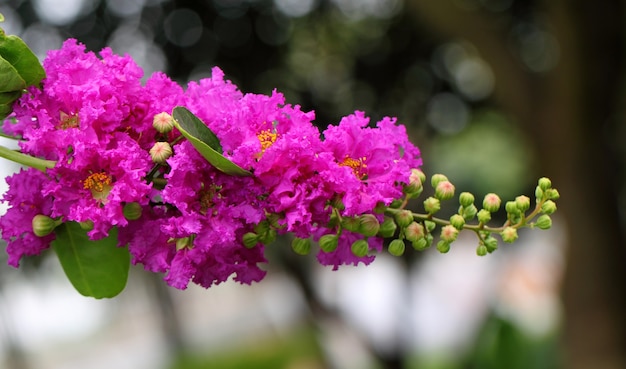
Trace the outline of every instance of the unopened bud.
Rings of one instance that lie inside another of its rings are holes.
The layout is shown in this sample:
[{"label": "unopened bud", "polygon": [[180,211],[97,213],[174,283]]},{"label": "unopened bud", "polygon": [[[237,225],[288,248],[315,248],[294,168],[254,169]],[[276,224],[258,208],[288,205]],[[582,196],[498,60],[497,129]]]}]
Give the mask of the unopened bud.
[{"label": "unopened bud", "polygon": [[459,196],[459,201],[460,205],[464,207],[468,207],[474,203],[475,199],[473,194],[469,192],[462,192]]},{"label": "unopened bud", "polygon": [[384,213],[387,208],[387,207],[384,202],[380,201],[378,201],[373,211],[375,213],[380,214]]},{"label": "unopened bud", "polygon": [[499,196],[497,194],[493,193],[488,193],[490,194],[485,195],[483,202],[483,208],[492,213],[493,213],[499,210],[501,204],[501,200]]},{"label": "unopened bud", "polygon": [[441,200],[448,200],[454,197],[455,190],[455,186],[449,181],[442,181],[437,184],[437,186],[435,189],[435,197]]},{"label": "unopened bud", "polygon": [[481,244],[477,247],[476,252],[476,254],[479,256],[483,256],[487,255],[488,251],[487,247],[485,245]]},{"label": "unopened bud", "polygon": [[268,245],[272,243],[276,240],[277,235],[277,231],[275,229],[271,228],[266,232],[261,234],[259,234],[259,241],[265,245]]},{"label": "unopened bud", "polygon": [[551,188],[552,184],[550,179],[546,177],[543,177],[538,180],[538,187],[539,187],[544,191],[545,191]]},{"label": "unopened bud", "polygon": [[537,186],[535,190],[535,197],[537,201],[537,202],[542,200],[543,199],[545,195],[544,190],[539,186]]},{"label": "unopened bud", "polygon": [[425,211],[430,214],[434,214],[440,210],[441,206],[440,200],[434,197],[428,197],[423,203]]},{"label": "unopened bud", "polygon": [[389,206],[391,208],[396,209],[403,205],[403,200],[397,199],[395,200],[393,200]]},{"label": "unopened bud", "polygon": [[404,234],[406,239],[411,242],[415,242],[421,238],[425,236],[424,226],[416,222],[413,222],[407,226],[404,230]]},{"label": "unopened bud", "polygon": [[487,248],[488,252],[491,253],[497,249],[498,247],[498,242],[496,238],[492,236],[489,236],[484,239],[484,244]]},{"label": "unopened bud", "polygon": [[527,211],[530,207],[530,198],[524,195],[521,195],[516,197],[515,202],[518,209],[523,213]]},{"label": "unopened bud", "polygon": [[243,234],[242,241],[245,247],[250,249],[251,248],[255,247],[259,242],[259,237],[256,233],[250,232]]},{"label": "unopened bud", "polygon": [[551,200],[547,200],[547,201],[543,203],[541,208],[541,212],[545,214],[551,214],[555,212],[557,208],[555,202]]},{"label": "unopened bud", "polygon": [[440,236],[441,240],[445,241],[449,243],[450,243],[456,240],[457,236],[458,236],[459,230],[457,229],[451,225],[446,225],[442,227]]},{"label": "unopened bud", "polygon": [[426,220],[424,222],[424,226],[425,226],[427,231],[430,232],[432,232],[436,227],[436,223],[432,221]]},{"label": "unopened bud", "polygon": [[123,213],[124,217],[128,220],[136,220],[140,218],[142,214],[142,208],[140,204],[135,202],[129,202],[131,203],[126,203],[123,208]]},{"label": "unopened bud", "polygon": [[491,213],[485,209],[482,209],[478,212],[477,217],[477,218],[479,222],[484,224],[488,223],[491,219]]},{"label": "unopened bud", "polygon": [[360,218],[354,217],[342,217],[341,221],[341,225],[343,228],[352,232],[358,232],[361,222]]},{"label": "unopened bud", "polygon": [[552,224],[552,221],[549,215],[545,214],[543,214],[537,218],[536,225],[539,228],[544,230],[547,229],[551,228]]},{"label": "unopened bud", "polygon": [[470,205],[466,207],[461,207],[460,212],[461,210],[461,214],[466,221],[469,221],[473,219],[476,215],[478,211],[475,205],[473,204]]},{"label": "unopened bud", "polygon": [[418,169],[413,168],[411,172],[409,179],[409,183],[403,187],[403,193],[411,195],[417,195],[422,192],[423,188],[423,183],[422,176],[425,180],[425,175]]},{"label": "unopened bud", "polygon": [[292,248],[294,252],[300,255],[306,255],[310,252],[311,248],[311,243],[310,239],[294,238],[291,243]]},{"label": "unopened bud", "polygon": [[521,213],[515,201],[507,201],[505,205],[505,209],[507,213],[513,215],[517,215]]},{"label": "unopened bud", "polygon": [[415,250],[420,251],[422,251],[429,247],[430,245],[429,241],[427,237],[419,239],[415,242],[412,242],[412,246]]},{"label": "unopened bud", "polygon": [[331,252],[335,251],[338,245],[338,236],[335,234],[327,234],[322,236],[321,236],[318,242],[319,245],[321,250],[325,252]]},{"label": "unopened bud", "polygon": [[153,126],[158,132],[163,133],[168,133],[173,129],[174,125],[174,120],[172,116],[165,112],[161,112],[163,113],[156,114],[153,119]]},{"label": "unopened bud", "polygon": [[439,183],[443,181],[448,181],[448,179],[445,175],[441,174],[434,174],[431,178],[431,184],[433,188],[436,188]]},{"label": "unopened bud", "polygon": [[360,217],[360,227],[357,231],[366,237],[373,237],[378,233],[380,228],[380,224],[377,218],[372,214],[365,214]]},{"label": "unopened bud", "polygon": [[357,257],[361,257],[366,256],[369,250],[369,246],[367,241],[365,240],[361,239],[352,243],[351,248],[352,253]]},{"label": "unopened bud", "polygon": [[330,202],[330,205],[334,208],[340,211],[346,210],[345,209],[345,205],[342,200],[343,199],[339,196],[335,196]]},{"label": "unopened bud", "polygon": [[409,225],[414,220],[412,212],[408,210],[399,210],[394,216],[395,222],[396,220],[397,225],[403,228]]},{"label": "unopened bud", "polygon": [[171,147],[169,143],[165,142],[156,142],[153,146],[149,151],[149,153],[153,162],[159,164],[165,164],[168,158],[172,156],[173,152]]},{"label": "unopened bud", "polygon": [[517,229],[516,229],[512,227],[506,227],[500,234],[501,236],[503,241],[509,243],[513,243],[518,237]]},{"label": "unopened bud", "polygon": [[395,233],[397,229],[397,226],[393,218],[386,216],[385,215],[383,223],[380,225],[379,234],[381,237],[386,238],[392,237]]},{"label": "unopened bud", "polygon": [[552,188],[547,190],[546,189],[545,194],[546,198],[550,200],[558,200],[560,197],[560,195],[557,189]]},{"label": "unopened bud", "polygon": [[462,215],[456,214],[455,214],[450,217],[450,224],[459,230],[463,229],[463,228],[465,224],[465,220]]},{"label": "unopened bud", "polygon": [[391,255],[396,256],[400,256],[404,254],[405,250],[405,244],[403,240],[397,239],[393,239],[390,243],[388,247],[388,251]]},{"label": "unopened bud", "polygon": [[450,243],[443,240],[438,241],[436,248],[441,254],[449,252],[450,248]]},{"label": "unopened bud", "polygon": [[38,214],[33,217],[32,222],[33,233],[39,237],[44,237],[52,233],[59,223],[50,217],[42,214]]}]

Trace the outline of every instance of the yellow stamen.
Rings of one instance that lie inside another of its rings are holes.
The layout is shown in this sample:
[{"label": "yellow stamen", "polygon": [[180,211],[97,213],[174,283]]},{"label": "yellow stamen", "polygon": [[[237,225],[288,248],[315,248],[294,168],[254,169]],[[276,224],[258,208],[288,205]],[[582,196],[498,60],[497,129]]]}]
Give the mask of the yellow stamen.
[{"label": "yellow stamen", "polygon": [[268,129],[269,130],[264,130],[260,132],[257,136],[261,144],[262,152],[263,152],[268,148],[276,141],[278,137],[278,133],[272,131]]},{"label": "yellow stamen", "polygon": [[62,129],[75,128],[79,127],[79,120],[78,116],[73,114],[71,115],[61,111],[60,114],[60,121],[59,128]]},{"label": "yellow stamen", "polygon": [[367,176],[366,170],[368,165],[365,162],[367,157],[363,157],[356,159],[346,156],[343,161],[338,164],[341,166],[346,166],[351,168],[356,177],[362,180]]},{"label": "yellow stamen", "polygon": [[112,187],[112,178],[107,174],[103,172],[99,172],[97,173],[92,173],[83,181],[83,185],[85,189],[89,189],[95,199],[104,200],[108,195]]}]

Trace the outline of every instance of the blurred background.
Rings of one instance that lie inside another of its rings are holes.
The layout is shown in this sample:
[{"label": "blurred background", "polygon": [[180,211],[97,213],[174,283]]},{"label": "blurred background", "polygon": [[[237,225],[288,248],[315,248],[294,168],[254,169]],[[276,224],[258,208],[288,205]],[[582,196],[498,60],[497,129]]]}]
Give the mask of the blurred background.
[{"label": "blurred background", "polygon": [[[626,369],[626,245],[624,241],[625,87],[623,63],[626,43],[625,8],[623,1],[551,0],[184,0],[0,0],[6,33],[20,35],[40,58],[72,36],[95,52],[108,45],[118,54],[130,54],[144,69],[146,76],[160,69],[181,83],[209,76],[211,67],[218,65],[243,92],[269,93],[275,88],[284,93],[288,102],[316,112],[316,123],[323,127],[356,110],[363,110],[375,121],[387,115],[398,117],[423,152],[426,174],[445,173],[460,191],[472,191],[478,198],[495,191],[506,201],[522,193],[532,197],[537,178],[548,175],[562,194],[552,230],[523,232],[519,241],[483,258],[476,257],[474,236],[457,240],[449,254],[408,251],[401,259],[381,254],[370,267],[345,267],[335,272],[317,265],[314,257],[295,256],[285,244],[268,248],[268,277],[253,287],[227,283],[206,290],[191,286],[186,292],[167,288],[160,277],[133,266],[127,290],[113,300],[99,301],[82,297],[71,288],[54,257],[29,258],[18,271],[6,265],[0,267],[0,367],[12,369],[134,368],[139,369],[251,368],[420,368],[433,369],[490,368],[565,368]],[[2,178],[18,168],[7,161],[1,161]]]}]

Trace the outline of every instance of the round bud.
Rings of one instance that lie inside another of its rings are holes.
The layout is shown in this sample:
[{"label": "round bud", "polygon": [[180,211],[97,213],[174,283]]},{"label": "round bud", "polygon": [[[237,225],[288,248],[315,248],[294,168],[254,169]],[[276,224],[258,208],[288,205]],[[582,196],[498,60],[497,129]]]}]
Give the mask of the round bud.
[{"label": "round bud", "polygon": [[497,194],[493,193],[489,193],[484,197],[483,204],[483,208],[492,213],[493,213],[499,210],[501,204],[501,200],[499,196]]},{"label": "round bud", "polygon": [[548,200],[543,203],[541,208],[541,212],[545,214],[551,214],[555,212],[557,208],[556,209],[556,205],[553,200]]},{"label": "round bud", "polygon": [[403,193],[411,195],[415,194],[416,195],[422,192],[423,186],[422,175],[425,179],[425,175],[418,169],[413,168],[411,172],[409,179],[409,183],[403,187]]},{"label": "round bud", "polygon": [[391,255],[396,256],[400,256],[404,254],[405,250],[405,244],[403,240],[397,239],[393,239],[390,243],[388,247],[388,251]]},{"label": "round bud", "polygon": [[495,237],[489,236],[485,238],[483,242],[487,249],[490,254],[498,248],[497,242],[498,243],[497,239]]},{"label": "round bud", "polygon": [[361,221],[359,218],[355,217],[342,217],[341,220],[341,227],[352,232],[358,232],[359,229],[361,225]]},{"label": "round bud", "polygon": [[438,241],[436,248],[441,253],[445,253],[449,252],[450,248],[450,243],[443,240]]},{"label": "round bud", "polygon": [[306,255],[310,252],[311,248],[311,243],[310,239],[306,239],[298,238],[297,237],[292,240],[291,244],[292,250],[296,253],[300,255]]},{"label": "round bud", "polygon": [[491,219],[491,213],[485,209],[482,209],[478,212],[477,217],[477,218],[479,222],[484,224],[488,223]]},{"label": "round bud", "polygon": [[538,180],[538,187],[544,191],[545,191],[551,188],[552,184],[550,179],[546,177],[543,177]]},{"label": "round bud", "polygon": [[425,236],[424,226],[416,222],[413,222],[407,226],[404,230],[404,235],[407,240],[411,242],[415,242],[421,238]]},{"label": "round bud", "polygon": [[352,243],[351,247],[351,251],[355,256],[360,257],[366,256],[369,250],[369,246],[367,241],[363,239],[361,239]]},{"label": "round bud", "polygon": [[399,199],[395,199],[397,200],[393,200],[389,206],[391,208],[396,209],[403,205],[403,201]]},{"label": "round bud", "polygon": [[277,235],[277,231],[275,229],[271,228],[266,232],[261,234],[259,234],[259,241],[265,245],[268,245],[272,243],[276,240]]},{"label": "round bud", "polygon": [[256,233],[250,232],[243,234],[242,241],[244,246],[249,249],[255,247],[259,242],[259,237]]},{"label": "round bud", "polygon": [[427,231],[430,232],[432,232],[436,227],[436,223],[432,221],[426,220],[424,222],[424,226],[425,226]]},{"label": "round bud", "polygon": [[458,214],[455,214],[450,217],[450,224],[459,230],[463,229],[463,228],[465,224],[465,220],[463,216]]},{"label": "round bud", "polygon": [[522,195],[516,197],[515,201],[516,205],[520,212],[522,212],[522,213],[526,211],[530,208],[530,198],[526,196]]},{"label": "round bud", "polygon": [[379,236],[386,238],[392,237],[395,233],[397,229],[397,226],[393,218],[390,217],[385,215],[383,223],[380,226],[379,232]]},{"label": "round bud", "polygon": [[461,214],[466,221],[472,220],[476,215],[478,211],[475,205],[473,204],[470,205],[466,207],[462,207],[462,209],[460,209],[462,214]]},{"label": "round bud", "polygon": [[52,233],[59,224],[55,220],[48,216],[42,214],[38,214],[33,217],[32,222],[32,226],[33,232],[36,236],[40,237],[44,237]]},{"label": "round bud", "polygon": [[448,181],[448,179],[445,175],[441,174],[434,174],[431,178],[431,184],[433,188],[436,188],[439,183],[443,181]]},{"label": "round bud", "polygon": [[172,148],[168,142],[156,142],[153,146],[149,151],[149,153],[153,162],[159,164],[165,164],[168,158],[172,156],[173,152]]},{"label": "round bud", "polygon": [[501,236],[503,241],[509,243],[513,243],[518,237],[517,229],[516,229],[512,227],[506,227],[500,234]]},{"label": "round bud", "polygon": [[456,240],[457,236],[458,236],[459,230],[451,225],[446,225],[442,227],[440,236],[441,240],[446,241],[444,242],[450,243]]},{"label": "round bud", "polygon": [[377,218],[372,214],[365,214],[360,217],[360,225],[357,232],[367,237],[373,237],[378,233],[380,228],[380,224]]},{"label": "round bud", "polygon": [[327,234],[322,236],[321,236],[318,242],[319,245],[322,251],[327,252],[331,252],[335,251],[338,245],[338,236],[335,234]]},{"label": "round bud", "polygon": [[515,215],[520,214],[520,211],[515,201],[507,201],[505,205],[505,209],[508,214]]},{"label": "round bud", "polygon": [[535,197],[537,201],[537,202],[542,200],[543,199],[545,195],[544,190],[539,186],[537,186],[535,190]]},{"label": "round bud", "polygon": [[440,200],[434,197],[428,197],[423,203],[425,211],[430,214],[434,214],[440,210],[441,206]]},{"label": "round bud", "polygon": [[422,251],[429,247],[430,245],[427,238],[422,238],[413,243],[412,241],[412,246],[415,250],[420,251]]},{"label": "round bud", "polygon": [[459,201],[460,205],[464,207],[468,207],[472,205],[474,203],[475,199],[473,194],[469,192],[462,192],[459,196]]},{"label": "round bud", "polygon": [[438,183],[435,189],[435,197],[440,200],[448,200],[454,197],[455,190],[455,186],[449,181],[445,180]]},{"label": "round bud", "polygon": [[544,214],[540,216],[539,216],[536,222],[536,226],[541,229],[545,230],[551,228],[552,224],[552,221],[549,215],[545,214]]},{"label": "round bud", "polygon": [[479,256],[485,256],[488,252],[488,250],[486,246],[482,244],[478,246],[476,250],[476,254]]},{"label": "round bud", "polygon": [[153,126],[158,132],[163,133],[168,133],[173,129],[174,125],[174,120],[172,116],[165,112],[161,112],[163,113],[156,114],[153,119]]},{"label": "round bud", "polygon": [[258,234],[262,234],[268,232],[270,228],[270,226],[269,221],[264,220],[257,224],[254,228],[254,232]]},{"label": "round bud", "polygon": [[140,218],[142,214],[142,208],[140,204],[135,202],[129,202],[131,203],[126,203],[123,208],[123,213],[124,217],[128,220],[136,220]]},{"label": "round bud", "polygon": [[395,222],[396,220],[397,225],[403,228],[409,225],[414,220],[412,212],[408,210],[401,210],[394,215]]},{"label": "round bud", "polygon": [[380,201],[378,201],[373,211],[375,213],[380,214],[384,213],[387,208],[387,207],[384,202]]},{"label": "round bud", "polygon": [[560,197],[560,195],[557,189],[552,188],[545,191],[545,196],[550,200],[558,200]]}]

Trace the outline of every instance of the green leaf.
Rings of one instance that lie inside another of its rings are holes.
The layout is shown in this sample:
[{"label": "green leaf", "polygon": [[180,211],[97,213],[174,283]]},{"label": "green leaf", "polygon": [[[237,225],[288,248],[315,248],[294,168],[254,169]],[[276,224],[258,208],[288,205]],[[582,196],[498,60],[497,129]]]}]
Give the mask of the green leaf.
[{"label": "green leaf", "polygon": [[236,176],[250,176],[252,173],[240,167],[222,155],[222,148],[217,137],[200,119],[183,106],[174,107],[173,116],[175,120],[174,124],[184,137],[188,139],[200,154],[213,166],[224,173]]},{"label": "green leaf", "polygon": [[117,247],[117,228],[112,228],[108,237],[95,241],[89,239],[86,231],[82,229],[77,222],[66,222],[55,229],[56,239],[52,242],[52,246],[56,253],[67,277],[78,292],[85,296],[97,298],[110,298],[116,296],[125,288],[130,264],[130,254],[126,248]]},{"label": "green leaf", "polygon": [[[14,35],[9,35],[11,36],[0,37],[0,56],[11,64],[16,69],[20,76],[25,82],[27,86],[38,85],[45,76],[44,70],[38,58],[20,38]],[[15,90],[7,90],[11,92]]]},{"label": "green leaf", "polygon": [[4,92],[0,93],[0,104],[5,105],[12,105],[13,101],[14,101],[20,97],[22,93],[21,89],[20,91],[6,92]]},{"label": "green leaf", "polygon": [[24,80],[10,62],[0,56],[0,93],[8,93],[23,90],[27,86]]}]

